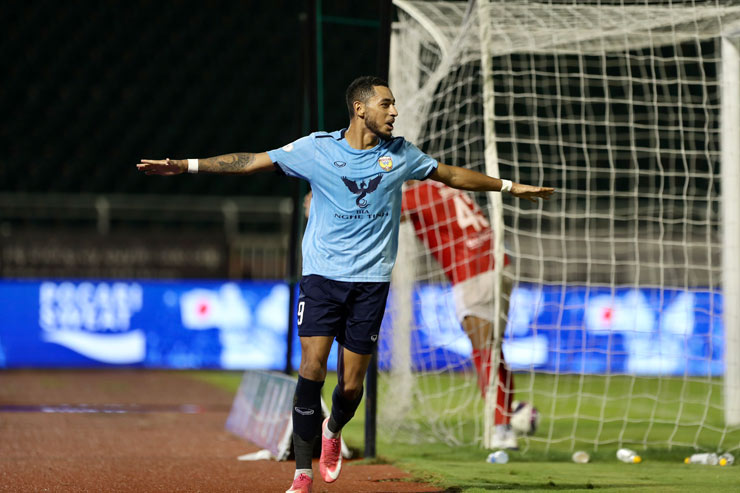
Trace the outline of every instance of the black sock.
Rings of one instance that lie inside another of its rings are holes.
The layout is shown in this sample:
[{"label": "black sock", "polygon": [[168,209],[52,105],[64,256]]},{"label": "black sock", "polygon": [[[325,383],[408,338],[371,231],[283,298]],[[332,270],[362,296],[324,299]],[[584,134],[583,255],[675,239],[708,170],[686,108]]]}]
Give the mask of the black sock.
[{"label": "black sock", "polygon": [[309,441],[303,440],[297,433],[293,432],[293,446],[296,463],[296,469],[312,469],[312,459],[313,455],[315,438]]},{"label": "black sock", "polygon": [[362,399],[364,389],[361,388],[356,398],[352,400],[347,399],[337,384],[332,395],[332,408],[330,418],[327,426],[330,432],[337,433],[343,428],[345,424],[351,420],[355,413]]},{"label": "black sock", "polygon": [[311,469],[314,441],[319,436],[322,419],[321,406],[321,389],[324,383],[309,380],[299,376],[294,397],[294,403],[292,412],[294,449],[297,469]]}]

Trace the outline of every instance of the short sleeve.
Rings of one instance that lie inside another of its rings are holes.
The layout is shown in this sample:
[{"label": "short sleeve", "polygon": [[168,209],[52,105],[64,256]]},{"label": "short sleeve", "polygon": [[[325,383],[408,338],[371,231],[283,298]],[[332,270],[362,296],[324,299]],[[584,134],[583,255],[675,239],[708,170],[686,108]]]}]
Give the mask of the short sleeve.
[{"label": "short sleeve", "polygon": [[405,142],[405,152],[406,162],[409,167],[409,174],[408,179],[424,180],[438,168],[438,161],[426,154],[409,142]]},{"label": "short sleeve", "polygon": [[280,170],[284,173],[289,176],[310,180],[312,174],[315,150],[314,139],[312,135],[301,138],[280,148],[273,150],[267,152],[273,163],[279,166]]}]

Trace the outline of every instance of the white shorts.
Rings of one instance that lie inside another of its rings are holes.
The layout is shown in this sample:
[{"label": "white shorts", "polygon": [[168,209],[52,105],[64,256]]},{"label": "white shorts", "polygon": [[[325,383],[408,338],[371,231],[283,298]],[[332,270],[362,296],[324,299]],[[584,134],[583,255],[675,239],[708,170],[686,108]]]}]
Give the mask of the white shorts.
[{"label": "white shorts", "polygon": [[[494,307],[496,275],[494,271],[488,271],[456,284],[452,288],[456,314],[460,323],[466,316],[474,316],[493,322],[495,314]],[[502,313],[507,313],[512,281],[505,274],[502,278],[502,286],[501,309]]]}]

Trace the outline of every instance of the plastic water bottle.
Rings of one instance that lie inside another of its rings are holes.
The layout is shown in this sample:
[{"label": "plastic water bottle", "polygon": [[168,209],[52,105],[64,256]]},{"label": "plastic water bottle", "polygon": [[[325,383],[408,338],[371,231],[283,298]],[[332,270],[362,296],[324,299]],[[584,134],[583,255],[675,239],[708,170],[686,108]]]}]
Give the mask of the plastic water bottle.
[{"label": "plastic water bottle", "polygon": [[626,463],[640,463],[642,460],[640,456],[634,451],[626,448],[622,448],[617,451],[616,455],[619,460]]},{"label": "plastic water bottle", "polygon": [[573,453],[572,458],[573,462],[577,463],[582,464],[588,463],[590,460],[590,456],[587,452],[583,451],[577,451]]},{"label": "plastic water bottle", "polygon": [[729,466],[734,464],[734,456],[728,452],[719,456],[719,465],[722,466]]},{"label": "plastic water bottle", "polygon": [[716,453],[697,453],[699,454],[694,454],[689,457],[685,459],[685,463],[690,464],[718,465],[719,459]]},{"label": "plastic water bottle", "polygon": [[497,451],[492,453],[488,455],[487,459],[486,459],[488,463],[497,464],[505,464],[509,461],[509,457],[506,452],[502,450]]}]

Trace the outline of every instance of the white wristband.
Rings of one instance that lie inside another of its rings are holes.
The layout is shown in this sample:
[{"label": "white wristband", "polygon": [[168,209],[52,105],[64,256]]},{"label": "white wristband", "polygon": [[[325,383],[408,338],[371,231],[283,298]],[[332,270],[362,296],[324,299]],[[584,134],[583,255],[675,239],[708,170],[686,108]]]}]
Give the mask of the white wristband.
[{"label": "white wristband", "polygon": [[502,181],[500,192],[510,192],[512,188],[513,183],[509,180],[501,179],[501,183]]},{"label": "white wristband", "polygon": [[188,165],[188,173],[198,173],[199,162],[198,159],[187,159]]}]

